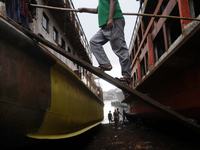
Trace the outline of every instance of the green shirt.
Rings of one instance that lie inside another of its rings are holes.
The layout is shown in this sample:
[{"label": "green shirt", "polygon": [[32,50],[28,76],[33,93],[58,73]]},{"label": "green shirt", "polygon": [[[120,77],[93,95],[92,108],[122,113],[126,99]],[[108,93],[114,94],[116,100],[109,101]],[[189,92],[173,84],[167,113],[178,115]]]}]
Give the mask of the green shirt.
[{"label": "green shirt", "polygon": [[[109,17],[110,5],[110,1],[108,0],[99,0],[98,10],[98,14],[99,26],[100,27],[106,24],[107,24],[108,19]],[[115,13],[113,19],[122,18],[124,18],[119,4],[118,0],[116,0],[116,8]]]}]

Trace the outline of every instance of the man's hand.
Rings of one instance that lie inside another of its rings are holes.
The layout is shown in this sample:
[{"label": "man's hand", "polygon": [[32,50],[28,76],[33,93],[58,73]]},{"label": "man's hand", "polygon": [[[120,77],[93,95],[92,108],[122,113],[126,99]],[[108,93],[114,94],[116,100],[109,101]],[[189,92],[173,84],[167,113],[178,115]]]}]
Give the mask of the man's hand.
[{"label": "man's hand", "polygon": [[110,30],[112,29],[113,25],[113,18],[109,18],[107,24],[107,29]]},{"label": "man's hand", "polygon": [[81,13],[84,12],[84,8],[78,8],[77,11]]},{"label": "man's hand", "polygon": [[83,13],[82,12],[92,13],[96,14],[98,12],[98,8],[95,9],[91,8],[79,8],[78,7],[77,12]]},{"label": "man's hand", "polygon": [[115,13],[116,4],[116,0],[109,0],[110,2],[110,7],[109,14],[109,18],[107,24],[107,29],[110,29],[111,30],[113,26],[113,17]]}]

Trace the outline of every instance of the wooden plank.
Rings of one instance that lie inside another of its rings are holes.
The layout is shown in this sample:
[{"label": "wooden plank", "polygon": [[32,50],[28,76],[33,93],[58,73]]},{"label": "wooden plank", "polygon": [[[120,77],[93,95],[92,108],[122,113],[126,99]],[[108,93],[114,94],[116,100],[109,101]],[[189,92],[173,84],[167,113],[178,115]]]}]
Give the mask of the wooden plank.
[{"label": "wooden plank", "polygon": [[[163,15],[147,14],[141,13],[121,13],[124,15],[129,15],[142,16],[151,17],[166,18],[178,19],[189,20],[193,20],[200,21],[200,19],[196,18],[184,17],[175,16]],[[44,5],[40,5],[30,4],[31,6],[39,8],[48,9],[58,10],[65,11],[78,12],[78,10],[76,9],[65,8],[57,7],[48,6]]]},{"label": "wooden plank", "polygon": [[90,64],[82,60],[68,52],[50,42],[30,31],[24,28],[13,21],[9,19],[8,20],[5,18],[1,16],[0,17],[0,24],[9,22],[11,24],[19,30],[31,38],[42,43],[69,59],[84,68],[103,79],[117,87],[128,93],[133,95],[145,103],[162,112],[176,120],[185,125],[200,133],[200,125],[194,123],[190,120],[174,111],[161,104],[149,97],[140,92],[133,89],[122,83],[118,80],[103,72],[97,69]]}]

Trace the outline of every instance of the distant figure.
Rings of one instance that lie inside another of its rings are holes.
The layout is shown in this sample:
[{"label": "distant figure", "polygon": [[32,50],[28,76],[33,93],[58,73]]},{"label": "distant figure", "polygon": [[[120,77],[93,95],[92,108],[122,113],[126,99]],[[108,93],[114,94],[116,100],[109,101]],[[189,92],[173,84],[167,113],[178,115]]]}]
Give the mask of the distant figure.
[{"label": "distant figure", "polygon": [[113,114],[115,123],[115,130],[117,130],[118,123],[119,119],[119,115],[117,111],[116,112],[116,108]]},{"label": "distant figure", "polygon": [[112,115],[111,111],[109,111],[108,115],[109,125],[110,123],[111,121],[112,123]]},{"label": "distant figure", "polygon": [[118,124],[119,122],[119,116],[120,114],[123,118],[123,116],[120,112],[118,108],[117,107],[118,119]]},{"label": "distant figure", "polygon": [[123,110],[123,124],[125,127],[125,113],[126,113],[124,109]]}]

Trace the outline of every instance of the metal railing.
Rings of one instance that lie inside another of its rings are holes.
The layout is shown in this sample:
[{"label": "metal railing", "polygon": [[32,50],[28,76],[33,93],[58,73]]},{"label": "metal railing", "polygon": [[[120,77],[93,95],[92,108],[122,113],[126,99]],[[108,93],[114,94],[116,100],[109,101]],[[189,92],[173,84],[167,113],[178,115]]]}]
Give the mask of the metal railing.
[{"label": "metal railing", "polygon": [[[80,40],[86,51],[89,56],[91,62],[92,64],[92,54],[87,38],[82,27],[79,19],[77,14],[75,13],[77,12],[70,12],[70,18],[71,20],[74,24],[76,28],[78,33],[79,33],[79,36]],[[73,4],[72,0],[68,0],[68,5],[69,3],[70,8],[75,9],[74,5]]]},{"label": "metal railing", "polygon": [[[140,16],[137,16],[136,20],[133,31],[130,42],[129,47],[129,51],[131,51],[131,48],[133,43],[134,37],[138,24],[138,23]],[[141,12],[141,8],[142,8],[140,5],[138,12],[139,14]]]}]

